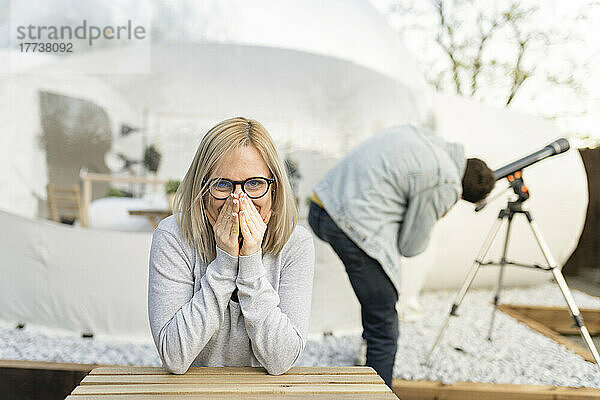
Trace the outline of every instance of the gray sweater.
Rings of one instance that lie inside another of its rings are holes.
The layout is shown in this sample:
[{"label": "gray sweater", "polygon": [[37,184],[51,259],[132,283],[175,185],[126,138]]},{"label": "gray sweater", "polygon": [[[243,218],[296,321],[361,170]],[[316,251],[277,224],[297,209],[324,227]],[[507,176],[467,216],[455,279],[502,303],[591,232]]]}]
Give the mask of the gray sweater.
[{"label": "gray sweater", "polygon": [[[282,374],[292,367],[305,347],[310,310],[314,269],[314,246],[311,234],[298,224],[279,255],[263,254],[261,249],[253,255],[234,257],[217,247],[217,257],[209,263],[202,262],[195,249],[183,242],[174,215],[162,220],[154,232],[150,253],[149,268],[148,309],[151,332],[164,367],[172,373],[183,374],[192,366],[262,366],[271,374]],[[230,299],[237,286],[239,303]]]}]

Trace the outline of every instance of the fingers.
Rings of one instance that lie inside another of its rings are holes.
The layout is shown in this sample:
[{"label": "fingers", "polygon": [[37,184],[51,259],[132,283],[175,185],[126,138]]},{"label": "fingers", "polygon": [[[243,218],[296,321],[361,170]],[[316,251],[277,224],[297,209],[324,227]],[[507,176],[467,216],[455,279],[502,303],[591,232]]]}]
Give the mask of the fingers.
[{"label": "fingers", "polygon": [[231,196],[228,199],[230,206],[226,212],[228,212],[228,221],[229,233],[231,239],[235,238],[236,240],[239,235],[239,200]]},{"label": "fingers", "polygon": [[225,201],[225,202],[222,208],[222,212],[224,213],[224,216],[229,216],[229,214],[233,212],[233,205],[234,207],[233,200],[234,200],[232,196],[229,196]]},{"label": "fingers", "polygon": [[258,241],[263,237],[266,226],[260,218],[258,220],[252,215],[247,212],[247,210],[242,210],[239,212],[240,226],[240,230],[245,238],[250,241]]},{"label": "fingers", "polygon": [[272,215],[272,209],[268,210],[267,215],[263,218],[256,208],[251,200],[248,197],[244,196],[241,199],[240,204],[242,209],[240,213],[241,218],[244,214],[247,219],[246,225],[247,225],[251,233],[263,234],[267,224],[270,219]]},{"label": "fingers", "polygon": [[206,216],[209,219],[211,226],[212,224],[213,228],[216,223],[216,221],[213,216],[209,213],[207,209],[205,209],[204,212]]},{"label": "fingers", "polygon": [[231,212],[231,210],[227,211],[229,210],[232,202],[232,198],[228,197],[226,200],[217,217],[216,223],[219,224],[219,225],[223,223],[225,218],[228,218]]},{"label": "fingers", "polygon": [[239,235],[239,212],[235,212],[231,214],[231,223],[230,234],[230,238],[233,239],[237,240],[237,239]]},{"label": "fingers", "polygon": [[233,236],[239,236],[239,215],[240,207],[239,200],[236,198],[232,198],[231,217],[232,217],[231,224],[231,228],[230,235]]},{"label": "fingers", "polygon": [[243,235],[247,233],[252,236],[256,235],[259,230],[252,216],[251,216],[244,210],[243,210],[239,212],[240,218],[240,224],[241,228],[243,223],[244,230],[242,230]]},{"label": "fingers", "polygon": [[241,197],[241,203],[242,209],[249,213],[249,216],[251,216],[254,218],[262,219],[259,213],[251,199],[249,198],[244,194]]},{"label": "fingers", "polygon": [[[259,250],[267,227],[266,222],[261,216],[251,199],[244,195],[243,194],[240,198],[239,222],[240,230],[244,239],[240,254],[247,255],[253,254]],[[267,221],[270,217],[271,211],[270,209],[266,217]]]},{"label": "fingers", "polygon": [[246,232],[251,235],[255,235],[256,229],[255,225],[253,222],[254,215],[252,211],[256,207],[248,203],[252,203],[249,199],[242,196],[241,201],[241,206],[242,210],[240,212],[240,216],[245,228],[242,232],[245,236]]},{"label": "fingers", "polygon": [[232,212],[234,212],[236,213],[240,211],[240,200],[237,198],[233,198],[232,204]]},{"label": "fingers", "polygon": [[233,196],[229,196],[225,201],[225,202],[219,213],[219,215],[217,219],[217,223],[220,224],[224,223],[227,224],[231,222],[232,213],[239,211],[239,200],[234,199]]},{"label": "fingers", "polygon": [[258,226],[259,221],[262,222],[262,220],[259,215],[258,220],[257,219],[256,214],[252,215],[246,215],[246,212],[244,212],[244,216],[246,216],[247,220],[247,224],[251,232],[254,233],[258,231],[259,229],[259,224]]},{"label": "fingers", "polygon": [[[216,221],[213,227],[217,246],[228,252],[229,254],[237,256],[239,253],[239,243],[238,239],[239,235],[239,201],[233,197],[228,197],[223,204],[220,210]],[[207,214],[210,219],[214,219],[208,212]]]},{"label": "fingers", "polygon": [[232,196],[227,199],[231,199],[230,216],[229,236],[233,241],[233,239],[237,240],[237,239],[240,234],[240,201]]},{"label": "fingers", "polygon": [[247,239],[250,239],[252,235],[250,230],[248,224],[246,213],[242,210],[239,214],[239,226],[243,236]]}]

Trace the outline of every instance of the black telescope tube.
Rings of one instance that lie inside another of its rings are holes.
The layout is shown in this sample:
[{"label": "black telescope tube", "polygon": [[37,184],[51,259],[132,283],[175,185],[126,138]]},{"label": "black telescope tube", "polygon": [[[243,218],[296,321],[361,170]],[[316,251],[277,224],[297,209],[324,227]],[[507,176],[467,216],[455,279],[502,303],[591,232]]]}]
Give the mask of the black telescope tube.
[{"label": "black telescope tube", "polygon": [[499,180],[513,174],[513,173],[531,165],[548,157],[565,152],[570,148],[569,141],[565,138],[561,138],[549,144],[542,149],[511,163],[504,166],[494,171],[495,179]]}]

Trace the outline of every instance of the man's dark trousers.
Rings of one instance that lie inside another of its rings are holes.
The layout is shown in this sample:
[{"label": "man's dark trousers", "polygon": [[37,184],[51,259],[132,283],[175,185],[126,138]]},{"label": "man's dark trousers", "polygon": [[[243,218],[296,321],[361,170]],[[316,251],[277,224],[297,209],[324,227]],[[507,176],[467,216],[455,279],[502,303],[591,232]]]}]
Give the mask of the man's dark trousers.
[{"label": "man's dark trousers", "polygon": [[378,261],[370,257],[362,250],[338,227],[325,210],[311,200],[308,221],[310,226],[318,238],[329,243],[342,261],[344,265],[354,291],[361,305],[361,313],[363,329],[363,337],[367,343],[367,358],[366,365],[373,367],[391,388],[392,374],[397,347],[398,333],[399,335],[398,317],[395,306],[398,299],[398,295],[394,286]]}]

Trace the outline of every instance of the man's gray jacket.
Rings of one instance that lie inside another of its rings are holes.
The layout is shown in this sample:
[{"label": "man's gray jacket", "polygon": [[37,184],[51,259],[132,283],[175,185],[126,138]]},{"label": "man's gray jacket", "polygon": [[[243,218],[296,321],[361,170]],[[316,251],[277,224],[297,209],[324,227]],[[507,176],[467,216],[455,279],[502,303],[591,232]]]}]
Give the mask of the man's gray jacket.
[{"label": "man's gray jacket", "polygon": [[462,192],[462,179],[466,163],[462,145],[446,142],[431,132],[407,125],[390,128],[373,136],[348,153],[314,188],[325,209],[341,230],[366,253],[379,262],[400,293],[400,265],[402,256],[409,257],[417,255],[426,249],[433,225],[460,199]]}]

